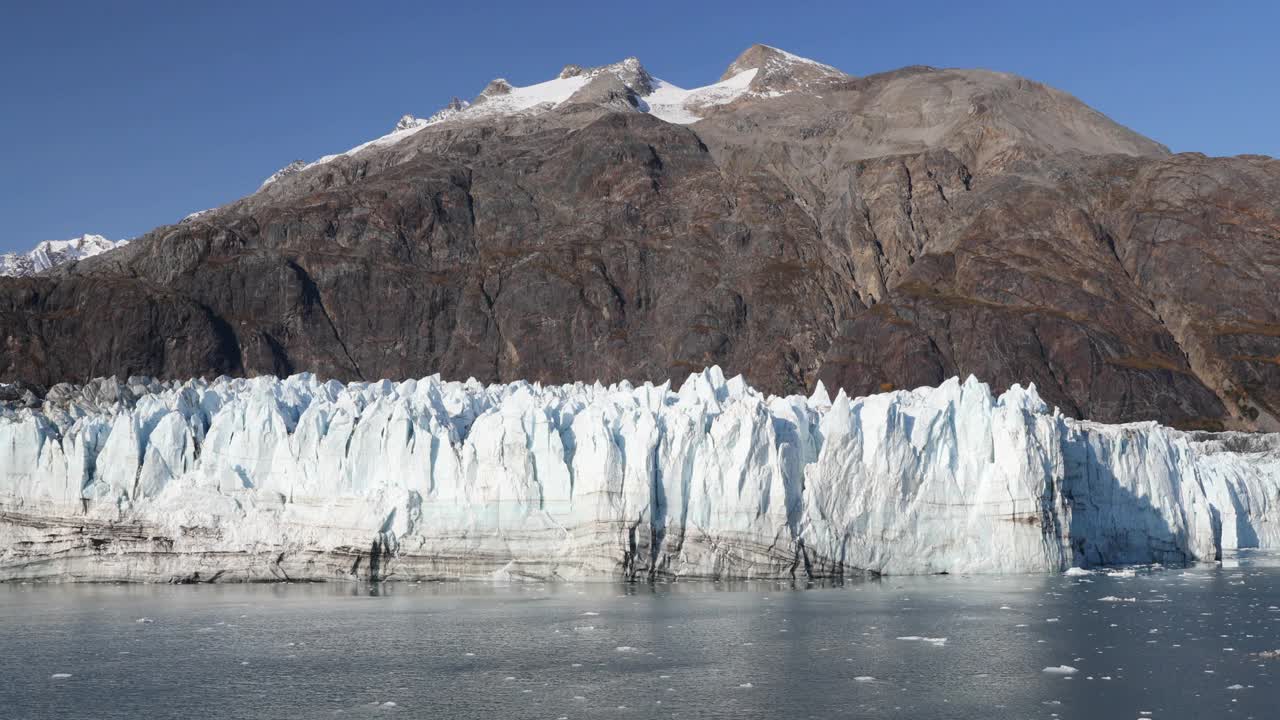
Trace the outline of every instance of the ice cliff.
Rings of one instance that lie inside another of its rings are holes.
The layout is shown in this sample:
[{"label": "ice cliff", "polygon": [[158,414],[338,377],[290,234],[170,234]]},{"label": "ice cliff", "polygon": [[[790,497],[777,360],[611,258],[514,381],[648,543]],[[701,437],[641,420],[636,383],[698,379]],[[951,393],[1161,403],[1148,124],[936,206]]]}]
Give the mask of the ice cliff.
[{"label": "ice cliff", "polygon": [[1238,546],[1280,547],[1280,440],[1277,436],[1188,434],[1150,423],[1111,426],[1074,420],[1046,407],[1034,390],[1015,386],[996,398],[976,379],[855,399],[818,389],[812,397],[768,397],[711,367],[680,386],[494,384],[424,380],[342,384],[309,376],[162,383],[144,379],[55,386],[37,407],[4,406],[0,413],[0,579],[193,580],[661,577],[830,577],[862,573],[1027,573],[1101,564],[1211,560]]}]

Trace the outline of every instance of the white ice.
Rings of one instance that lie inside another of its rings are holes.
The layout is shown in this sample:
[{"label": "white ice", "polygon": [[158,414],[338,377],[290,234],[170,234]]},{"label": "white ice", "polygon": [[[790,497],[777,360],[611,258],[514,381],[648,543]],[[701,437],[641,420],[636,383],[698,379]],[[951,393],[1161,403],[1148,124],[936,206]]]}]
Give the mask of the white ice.
[{"label": "white ice", "polygon": [[1242,544],[1280,547],[1280,463],[1273,452],[1233,452],[1210,441],[1151,423],[1110,425],[1072,420],[1047,407],[1032,388],[1013,387],[998,397],[976,379],[858,398],[819,389],[812,398],[767,396],[711,367],[680,386],[491,384],[424,379],[345,384],[304,376],[122,385],[99,381],[62,404],[0,411],[0,579],[80,577],[91,579],[276,579],[370,577],[429,578],[559,579],[652,574],[698,577],[821,577],[865,571],[890,574],[1055,572],[1094,565],[1212,560]]}]

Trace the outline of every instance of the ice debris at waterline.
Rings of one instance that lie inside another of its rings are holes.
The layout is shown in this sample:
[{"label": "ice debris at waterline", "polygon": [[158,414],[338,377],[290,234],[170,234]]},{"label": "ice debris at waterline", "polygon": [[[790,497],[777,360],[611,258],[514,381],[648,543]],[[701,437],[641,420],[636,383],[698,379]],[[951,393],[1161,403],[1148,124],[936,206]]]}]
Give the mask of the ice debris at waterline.
[{"label": "ice debris at waterline", "polygon": [[1058,572],[1073,566],[1213,560],[1223,550],[1246,546],[1280,547],[1280,436],[1190,434],[1147,423],[1112,426],[1070,419],[1047,407],[1033,390],[1014,386],[996,398],[976,379],[855,399],[818,388],[812,397],[769,397],[713,368],[691,376],[682,386],[483,384],[425,380],[345,384],[304,376],[165,383],[142,379],[55,386],[38,408],[4,405],[0,422],[0,579],[181,580],[695,577],[744,578],[832,577],[862,572],[902,574]]}]

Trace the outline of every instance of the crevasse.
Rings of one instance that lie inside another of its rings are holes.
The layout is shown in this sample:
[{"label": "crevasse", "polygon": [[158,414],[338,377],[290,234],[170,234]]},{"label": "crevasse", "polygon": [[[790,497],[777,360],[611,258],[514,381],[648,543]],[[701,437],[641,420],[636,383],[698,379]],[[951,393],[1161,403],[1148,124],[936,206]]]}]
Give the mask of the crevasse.
[{"label": "crevasse", "polygon": [[1055,572],[1072,566],[1210,560],[1238,547],[1280,547],[1280,436],[1188,434],[1151,423],[1110,425],[1074,420],[1046,407],[1033,388],[1013,387],[996,398],[976,379],[853,399],[841,392],[832,401],[821,384],[811,398],[767,396],[711,367],[672,391],[669,385],[486,385],[428,379],[345,384],[304,376],[163,383],[140,378],[56,387],[39,409],[4,409],[0,421],[0,579],[183,581],[188,580],[695,577],[739,578],[837,577],[866,572],[891,574]]}]

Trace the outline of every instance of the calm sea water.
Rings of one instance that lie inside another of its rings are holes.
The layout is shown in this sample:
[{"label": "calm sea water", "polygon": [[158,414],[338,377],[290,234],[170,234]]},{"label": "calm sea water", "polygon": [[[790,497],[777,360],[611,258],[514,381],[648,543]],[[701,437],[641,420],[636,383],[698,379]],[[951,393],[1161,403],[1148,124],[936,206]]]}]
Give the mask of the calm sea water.
[{"label": "calm sea water", "polygon": [[382,585],[168,586],[0,585],[0,717],[9,718],[530,718],[1280,718],[1280,662],[1258,654],[1280,649],[1280,564],[1271,556],[1244,556],[1225,565],[1137,572],[1134,576],[893,578],[816,589],[763,584]]}]

